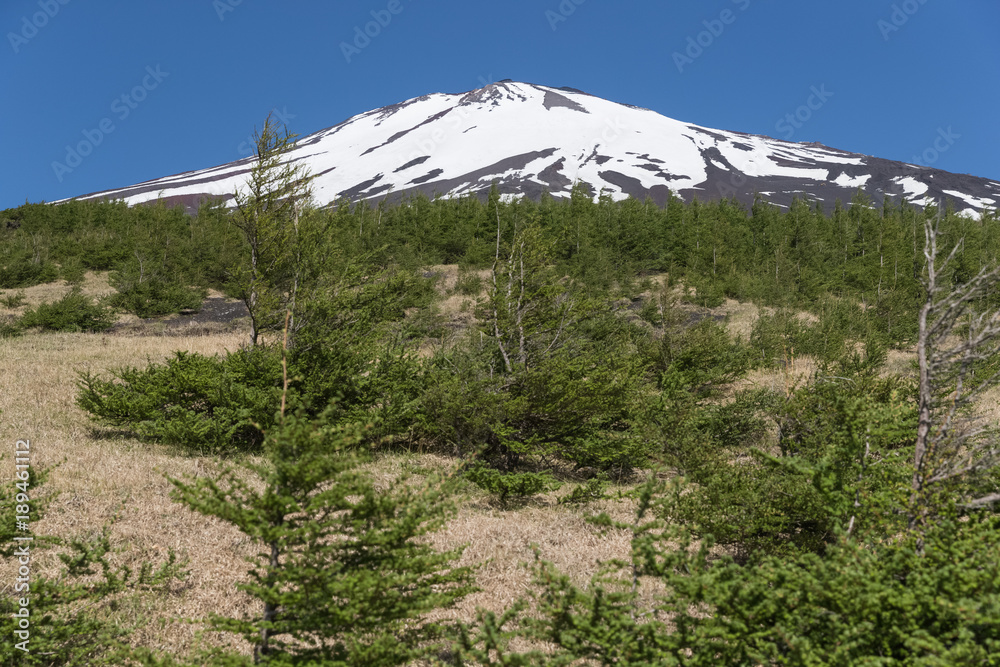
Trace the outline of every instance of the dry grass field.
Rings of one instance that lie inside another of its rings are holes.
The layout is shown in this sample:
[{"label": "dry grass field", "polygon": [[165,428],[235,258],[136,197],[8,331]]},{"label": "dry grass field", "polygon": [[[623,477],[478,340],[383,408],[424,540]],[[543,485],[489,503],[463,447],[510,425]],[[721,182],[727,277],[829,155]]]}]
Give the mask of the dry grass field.
[{"label": "dry grass field", "polygon": [[[137,566],[143,561],[163,562],[171,548],[187,561],[188,577],[165,594],[149,595],[112,613],[124,623],[141,621],[134,643],[171,652],[183,652],[194,646],[198,623],[210,612],[228,615],[260,614],[253,601],[234,590],[248,568],[245,560],[256,548],[234,528],[195,513],[170,500],[171,478],[212,474],[220,465],[218,458],[194,456],[96,427],[75,403],[77,373],[83,371],[101,372],[125,365],[140,365],[164,359],[177,349],[213,355],[238,348],[246,334],[239,332],[199,336],[68,334],[28,333],[18,338],[0,340],[0,442],[8,443],[3,483],[12,484],[14,441],[30,439],[33,466],[55,466],[46,488],[58,493],[45,518],[32,527],[34,533],[70,537],[90,536],[112,521],[113,563]],[[502,510],[476,490],[458,498],[458,512],[447,528],[432,538],[441,549],[467,544],[462,564],[479,564],[478,581],[481,591],[467,597],[454,614],[471,621],[477,607],[500,611],[529,589],[531,575],[526,565],[534,561],[533,544],[550,560],[584,584],[604,560],[628,556],[628,535],[614,532],[604,535],[585,521],[586,516],[602,510],[626,519],[632,510],[628,501],[604,501],[580,508],[555,502],[571,485],[515,509]],[[378,478],[444,468],[455,462],[432,454],[384,453],[370,468]],[[3,594],[10,595],[15,570],[10,562],[0,565]],[[36,562],[37,572],[54,575],[61,567],[52,554]],[[224,463],[239,467],[239,458]]]}]

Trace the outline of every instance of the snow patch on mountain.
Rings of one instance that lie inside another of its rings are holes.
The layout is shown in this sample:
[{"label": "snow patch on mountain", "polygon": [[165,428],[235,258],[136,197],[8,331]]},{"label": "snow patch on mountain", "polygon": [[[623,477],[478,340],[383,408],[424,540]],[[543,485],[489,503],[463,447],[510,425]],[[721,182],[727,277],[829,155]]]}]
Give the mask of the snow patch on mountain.
[{"label": "snow patch on mountain", "polygon": [[897,184],[901,185],[907,198],[916,198],[927,193],[930,190],[928,185],[912,177],[899,177],[892,180]]},{"label": "snow patch on mountain", "polygon": [[871,175],[865,175],[856,177],[852,177],[845,173],[841,173],[837,178],[830,181],[842,187],[848,187],[853,188],[862,187],[871,179]]},{"label": "snow patch on mountain", "polygon": [[997,198],[985,198],[975,197],[961,192],[950,190],[943,190],[944,193],[950,196],[961,200],[975,209],[995,208],[1000,202]]}]

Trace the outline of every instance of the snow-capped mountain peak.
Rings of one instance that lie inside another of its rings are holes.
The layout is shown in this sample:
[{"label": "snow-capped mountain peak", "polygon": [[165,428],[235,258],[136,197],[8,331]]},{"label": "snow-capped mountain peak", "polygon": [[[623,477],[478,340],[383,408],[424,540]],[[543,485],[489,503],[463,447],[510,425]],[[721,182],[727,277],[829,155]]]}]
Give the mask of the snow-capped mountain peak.
[{"label": "snow-capped mountain peak", "polygon": [[[816,143],[794,143],[757,135],[706,128],[668,118],[650,110],[604,100],[572,88],[559,88],[504,80],[461,94],[430,94],[364,113],[300,139],[287,158],[304,163],[316,177],[313,187],[317,205],[327,205],[344,197],[354,200],[418,192],[447,196],[486,193],[495,180],[503,194],[536,197],[546,190],[555,197],[566,197],[577,182],[587,185],[595,196],[603,192],[615,199],[649,197],[662,204],[671,192],[683,198],[716,199],[733,197],[750,204],[758,193],[780,206],[799,196],[831,204],[837,199],[848,202],[860,187],[877,203],[885,196],[919,202],[952,198],[958,208],[972,211],[1000,206],[1000,183],[829,148]],[[245,181],[252,157],[235,162],[81,197],[121,198],[132,204],[161,199],[193,207],[207,197],[229,200]]]}]

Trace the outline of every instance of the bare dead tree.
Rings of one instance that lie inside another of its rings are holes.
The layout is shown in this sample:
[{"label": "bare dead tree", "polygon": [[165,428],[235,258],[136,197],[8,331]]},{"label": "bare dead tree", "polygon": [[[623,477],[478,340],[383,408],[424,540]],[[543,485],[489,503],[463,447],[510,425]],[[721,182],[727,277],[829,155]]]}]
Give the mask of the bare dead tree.
[{"label": "bare dead tree", "polygon": [[566,343],[565,331],[581,317],[576,299],[566,285],[560,283],[549,269],[549,256],[537,228],[530,221],[514,231],[514,237],[507,252],[501,253],[501,218],[498,202],[496,208],[497,226],[496,251],[491,271],[492,285],[489,297],[487,316],[492,336],[496,340],[507,375],[527,368],[539,359],[551,355]]},{"label": "bare dead tree", "polygon": [[[986,267],[964,284],[950,286],[942,279],[962,245],[961,239],[942,262],[939,258],[938,240],[940,221],[925,220],[926,301],[920,312],[917,348],[919,367],[918,429],[913,463],[914,469],[909,520],[912,529],[933,513],[935,492],[953,483],[972,480],[975,475],[1000,464],[1000,452],[996,438],[989,433],[983,421],[970,415],[969,409],[984,391],[1000,381],[1000,372],[978,377],[975,372],[982,362],[1000,353],[1000,308],[986,308],[979,312],[976,307],[988,293],[1000,286],[1000,266]],[[1000,501],[1000,493],[959,499],[965,508],[984,507]]]},{"label": "bare dead tree", "polygon": [[[510,357],[506,347],[500,325],[501,319],[498,304],[499,300],[497,296],[501,293],[498,284],[498,267],[501,261],[500,255],[501,241],[501,222],[499,204],[499,200],[495,202],[497,223],[496,254],[491,270],[492,284],[491,300],[492,310],[493,333],[504,361],[506,373],[511,373],[513,369]],[[508,302],[513,283],[508,280]]]}]

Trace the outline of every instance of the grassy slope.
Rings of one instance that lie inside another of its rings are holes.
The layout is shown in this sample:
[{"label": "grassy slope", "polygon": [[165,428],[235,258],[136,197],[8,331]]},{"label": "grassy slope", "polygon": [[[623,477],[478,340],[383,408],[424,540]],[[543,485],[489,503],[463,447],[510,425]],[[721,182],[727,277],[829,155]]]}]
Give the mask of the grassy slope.
[{"label": "grassy slope", "polygon": [[[181,618],[204,618],[210,611],[227,615],[257,614],[260,610],[233,588],[247,568],[243,559],[255,550],[235,529],[192,512],[171,501],[166,477],[208,474],[219,466],[217,458],[184,456],[167,447],[139,442],[120,433],[97,430],[75,403],[77,371],[100,372],[123,365],[141,365],[166,358],[176,349],[215,355],[236,348],[245,341],[245,332],[204,336],[139,336],[29,333],[16,339],[0,339],[0,443],[30,438],[34,465],[58,465],[48,486],[59,493],[46,518],[32,527],[35,533],[67,537],[88,535],[118,514],[112,533],[116,562],[137,566],[142,560],[163,561],[170,547],[189,559],[190,578],[168,595],[143,600],[139,608],[126,608],[113,612],[125,621],[149,617],[135,637],[137,644],[173,652],[192,645],[197,626],[176,621]],[[608,501],[582,508],[557,505],[555,500],[569,488],[534,500],[519,510],[502,511],[470,484],[467,495],[459,499],[459,514],[433,541],[442,548],[468,543],[463,562],[481,564],[478,581],[482,591],[467,598],[454,614],[471,621],[477,606],[500,611],[528,590],[530,574],[524,565],[534,560],[532,545],[538,545],[543,557],[584,582],[597,570],[598,561],[628,556],[628,536],[617,532],[602,536],[584,517],[601,509],[625,519],[631,511],[627,503]],[[453,462],[433,454],[386,454],[371,468],[378,477],[450,466]],[[61,286],[51,285],[27,289],[30,304],[62,297]],[[0,563],[0,580],[7,589],[14,578],[13,563]],[[58,564],[51,556],[36,563],[39,572],[56,573]],[[12,484],[13,468],[7,455],[2,483]]]},{"label": "grassy slope", "polygon": [[[119,433],[97,430],[75,403],[75,375],[82,370],[100,372],[123,365],[141,365],[166,358],[177,349],[213,355],[237,348],[246,340],[244,331],[194,336],[54,334],[29,333],[20,338],[0,340],[0,441],[11,444],[19,438],[31,439],[34,465],[58,465],[49,486],[60,493],[46,518],[33,527],[37,533],[67,537],[87,535],[118,515],[113,531],[118,563],[160,562],[171,547],[189,560],[190,577],[168,596],[151,597],[134,606],[113,612],[124,620],[148,618],[134,638],[137,644],[175,652],[192,646],[198,626],[177,621],[182,618],[202,619],[211,611],[227,615],[256,614],[261,610],[235,589],[255,548],[233,528],[189,511],[170,500],[168,477],[210,474],[220,464],[216,458],[185,456],[167,447],[142,443]],[[580,508],[555,503],[571,487],[534,499],[521,509],[503,511],[470,484],[459,502],[458,515],[433,540],[441,549],[467,543],[463,563],[479,563],[478,583],[483,590],[467,598],[451,615],[471,621],[476,607],[501,611],[529,590],[534,544],[546,558],[584,584],[598,568],[598,562],[629,556],[628,534],[620,532],[601,533],[585,522],[586,516],[602,510],[626,521],[632,512],[629,501],[606,501]],[[430,267],[440,275],[438,311],[454,333],[470,324],[473,298],[455,293],[456,266]],[[372,467],[373,474],[383,478],[452,466],[453,460],[431,454],[384,454]],[[739,387],[759,386],[780,390],[804,381],[815,369],[814,361],[802,356],[779,372],[755,371],[738,383]],[[760,309],[729,300],[711,314],[726,316],[731,335],[746,338]],[[28,306],[60,298],[69,287],[54,284],[25,289]],[[893,351],[886,369],[890,372],[907,373],[912,355]],[[109,291],[105,275],[88,274],[84,289],[95,296]],[[12,564],[0,563],[0,583],[14,581]],[[51,557],[38,563],[42,571],[54,572],[57,564]],[[989,406],[1000,404],[1000,388],[987,397]],[[10,463],[4,465],[4,483],[11,483],[13,471]],[[442,341],[427,341],[420,351],[427,353]]]}]

